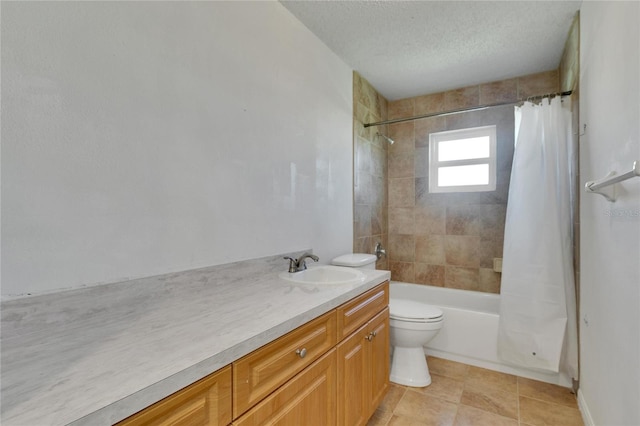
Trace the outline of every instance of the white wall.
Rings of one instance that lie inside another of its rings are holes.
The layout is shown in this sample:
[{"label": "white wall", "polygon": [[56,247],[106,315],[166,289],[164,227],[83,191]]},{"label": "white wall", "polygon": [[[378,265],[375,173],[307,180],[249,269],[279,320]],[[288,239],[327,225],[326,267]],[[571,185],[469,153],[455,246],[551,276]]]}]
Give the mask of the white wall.
[{"label": "white wall", "polygon": [[2,295],[39,292],[151,275],[313,248],[323,261],[352,248],[352,71],[285,9],[276,2],[2,2]]},{"label": "white wall", "polygon": [[[587,421],[599,425],[639,425],[640,420],[640,177],[617,185],[618,200],[611,204],[599,195],[581,193],[581,365],[580,398],[589,413]],[[580,124],[587,124],[586,133],[581,138],[581,170],[582,182],[601,178],[610,171],[625,172],[630,169],[634,160],[640,160],[640,2],[591,2],[585,1],[581,7]]]}]

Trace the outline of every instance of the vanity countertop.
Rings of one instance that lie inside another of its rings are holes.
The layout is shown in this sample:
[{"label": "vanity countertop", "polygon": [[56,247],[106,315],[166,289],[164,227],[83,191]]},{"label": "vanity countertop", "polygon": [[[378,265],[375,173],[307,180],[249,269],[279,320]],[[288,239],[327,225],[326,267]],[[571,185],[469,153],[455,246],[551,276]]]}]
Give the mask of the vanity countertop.
[{"label": "vanity countertop", "polygon": [[1,421],[2,425],[103,425],[112,424],[169,395],[390,278],[389,271],[367,270],[365,281],[357,284],[317,286],[294,284],[277,276],[283,267],[280,259],[277,271],[272,261],[258,260],[187,271],[70,291],[6,301],[2,303],[1,376],[2,408]]}]

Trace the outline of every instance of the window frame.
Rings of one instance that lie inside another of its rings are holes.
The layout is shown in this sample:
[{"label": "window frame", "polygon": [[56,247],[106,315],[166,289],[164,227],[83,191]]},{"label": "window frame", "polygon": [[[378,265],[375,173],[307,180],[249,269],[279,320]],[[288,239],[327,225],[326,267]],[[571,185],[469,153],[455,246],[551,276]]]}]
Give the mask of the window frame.
[{"label": "window frame", "polygon": [[[429,193],[479,192],[486,192],[495,191],[496,187],[496,176],[497,132],[496,125],[489,125],[476,127],[430,133],[429,138]],[[438,161],[438,146],[440,142],[481,137],[485,137],[489,135],[489,157],[458,160],[442,161]],[[442,186],[438,186],[438,169],[445,167],[472,165],[479,164],[488,164],[489,168],[489,180],[488,184],[476,185]]]}]

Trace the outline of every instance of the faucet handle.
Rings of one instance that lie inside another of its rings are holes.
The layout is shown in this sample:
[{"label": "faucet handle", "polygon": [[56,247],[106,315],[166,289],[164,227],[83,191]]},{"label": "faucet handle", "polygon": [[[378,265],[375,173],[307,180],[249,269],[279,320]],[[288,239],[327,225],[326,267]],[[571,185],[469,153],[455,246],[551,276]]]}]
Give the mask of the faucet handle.
[{"label": "faucet handle", "polygon": [[378,242],[375,247],[375,254],[378,260],[383,256],[387,257],[386,256],[386,251],[382,246],[381,242]]},{"label": "faucet handle", "polygon": [[292,273],[297,272],[297,260],[290,257],[284,257],[285,260],[289,260],[289,271],[287,272]]}]

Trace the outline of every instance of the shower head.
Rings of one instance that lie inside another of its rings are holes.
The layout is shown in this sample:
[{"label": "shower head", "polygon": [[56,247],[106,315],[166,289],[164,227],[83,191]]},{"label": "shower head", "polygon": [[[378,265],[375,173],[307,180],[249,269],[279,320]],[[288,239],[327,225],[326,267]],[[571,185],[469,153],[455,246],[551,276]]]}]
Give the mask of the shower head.
[{"label": "shower head", "polygon": [[394,144],[394,140],[385,135],[380,133],[378,131],[376,135],[381,137],[388,141],[389,144]]}]

